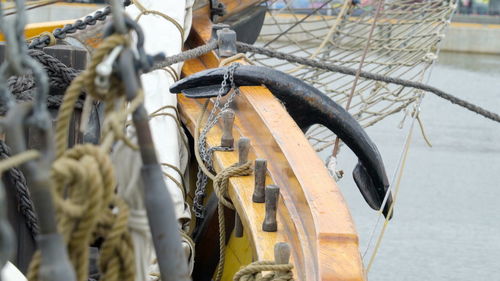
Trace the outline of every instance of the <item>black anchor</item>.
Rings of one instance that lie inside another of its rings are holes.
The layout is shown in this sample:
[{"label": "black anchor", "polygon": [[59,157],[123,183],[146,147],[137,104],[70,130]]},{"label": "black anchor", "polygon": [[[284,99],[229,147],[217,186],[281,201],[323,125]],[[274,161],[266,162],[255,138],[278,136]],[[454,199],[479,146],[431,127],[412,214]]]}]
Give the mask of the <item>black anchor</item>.
[{"label": "black anchor", "polygon": [[[340,138],[358,157],[358,163],[352,173],[357,186],[370,207],[376,210],[381,208],[385,196],[388,191],[389,184],[382,158],[376,146],[356,120],[343,108],[319,90],[296,78],[280,71],[265,67],[246,65],[240,65],[234,71],[234,81],[236,86],[250,86],[265,85],[284,105],[290,115],[304,132],[314,124],[320,124],[328,128]],[[217,96],[228,67],[220,67],[199,72],[181,80],[170,87],[171,93],[181,93],[190,98],[207,98]],[[393,201],[390,193],[382,213],[387,217]],[[230,88],[229,84],[223,94],[228,94]]]}]

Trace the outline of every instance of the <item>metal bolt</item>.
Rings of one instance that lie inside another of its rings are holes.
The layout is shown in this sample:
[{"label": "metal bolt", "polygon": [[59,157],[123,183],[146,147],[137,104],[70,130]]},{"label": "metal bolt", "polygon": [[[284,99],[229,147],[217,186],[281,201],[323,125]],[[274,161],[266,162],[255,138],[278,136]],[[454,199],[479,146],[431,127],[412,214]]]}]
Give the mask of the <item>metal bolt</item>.
[{"label": "metal bolt", "polygon": [[233,110],[229,109],[227,109],[222,113],[223,127],[223,131],[221,139],[221,145],[222,147],[226,147],[233,148],[234,144],[234,140],[232,132],[234,122],[235,114]]},{"label": "metal bolt", "polygon": [[277,208],[279,196],[279,187],[275,185],[269,185],[265,187],[265,218],[262,227],[263,231],[270,232],[277,232]]},{"label": "metal bolt", "polygon": [[264,203],[265,201],[265,185],[267,166],[267,161],[264,159],[256,159],[255,162],[255,172],[254,170],[255,177],[255,181],[254,192],[252,197],[252,201],[256,203]]},{"label": "metal bolt", "polygon": [[238,142],[239,163],[239,165],[241,165],[245,164],[248,160],[248,156],[250,148],[250,139],[245,137],[241,137]]}]

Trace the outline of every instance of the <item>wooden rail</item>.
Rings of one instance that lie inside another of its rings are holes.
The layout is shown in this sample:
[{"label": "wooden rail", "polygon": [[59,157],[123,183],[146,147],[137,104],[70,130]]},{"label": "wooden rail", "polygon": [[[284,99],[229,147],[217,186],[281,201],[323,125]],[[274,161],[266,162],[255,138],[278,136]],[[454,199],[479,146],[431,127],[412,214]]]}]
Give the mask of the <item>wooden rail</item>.
[{"label": "wooden rail", "polygon": [[[265,213],[264,204],[252,203],[254,180],[253,176],[230,178],[229,195],[243,221],[245,236],[249,239],[253,260],[274,260],[273,247],[276,242],[288,242],[292,250],[291,262],[295,265],[294,273],[296,280],[364,280],[363,267],[358,247],[358,237],[348,208],[336,184],[315,152],[301,131],[278,100],[264,87],[241,87],[241,95],[235,99],[235,109],[236,117],[233,130],[235,141],[244,136],[250,138],[252,147],[250,151],[249,159],[263,158],[268,160],[268,173],[267,184],[273,183],[281,187],[280,199],[278,207],[278,232],[263,232],[261,228]],[[207,9],[198,9],[193,16],[193,27],[187,44],[193,47],[207,42],[212,31]],[[192,100],[179,95],[179,107],[182,119],[190,132],[194,135],[195,123],[199,116],[204,100]],[[214,52],[186,62],[183,69],[183,75],[189,75],[208,68],[218,67],[219,61]],[[216,172],[238,161],[237,152],[214,152],[214,164]],[[206,137],[209,146],[219,146],[222,133],[220,126],[215,126]],[[223,276],[228,279],[239,268],[233,268]],[[233,251],[232,257],[236,259],[239,253]],[[232,236],[230,244],[239,239]]]}]

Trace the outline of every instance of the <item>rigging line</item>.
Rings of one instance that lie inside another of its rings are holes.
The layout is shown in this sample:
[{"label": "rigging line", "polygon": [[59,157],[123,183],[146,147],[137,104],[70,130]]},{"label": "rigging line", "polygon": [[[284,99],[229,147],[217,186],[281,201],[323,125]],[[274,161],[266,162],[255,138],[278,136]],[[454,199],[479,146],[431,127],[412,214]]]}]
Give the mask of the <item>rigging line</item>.
[{"label": "rigging line", "polygon": [[397,181],[395,185],[395,191],[394,195],[393,204],[390,206],[389,211],[387,218],[385,218],[384,223],[379,236],[376,243],[374,250],[371,256],[368,264],[365,273],[367,276],[372,266],[379,249],[386,230],[388,225],[389,220],[387,219],[392,215],[394,206],[397,201],[399,190],[400,192],[400,185],[401,181],[409,150],[412,138],[412,136],[415,120],[417,118],[414,118],[405,144],[404,151],[402,155],[402,159],[401,166],[398,173]]},{"label": "rigging line", "polygon": [[[365,47],[361,57],[359,66],[358,67],[348,99],[345,108],[348,112],[354,95],[363,65],[367,54],[370,47],[371,40],[382,8],[384,4],[384,0],[379,0],[378,3],[377,9],[374,16],[370,29]],[[334,147],[332,153],[332,157],[336,157],[339,151],[340,137],[336,136]]]},{"label": "rigging line", "polygon": [[[398,160],[397,167],[392,177],[392,183],[395,182],[399,172],[401,176],[405,163],[405,159],[407,151],[407,147],[412,135],[416,118],[419,112],[416,112],[412,117],[412,121],[407,135],[403,147],[401,154]],[[370,235],[369,241],[363,254],[363,258],[365,257],[372,244],[375,233],[380,221],[382,214],[381,210],[385,207],[390,193],[394,188],[395,184],[391,184],[386,193],[380,209],[378,212],[377,220]],[[396,202],[397,196],[397,191],[396,191],[393,199],[393,203],[390,210],[388,218],[392,212],[393,205],[394,207]],[[418,109],[422,101],[423,95],[417,102],[416,109],[419,111]],[[397,184],[395,188],[399,188]],[[380,236],[379,238],[376,240],[380,240]],[[376,243],[379,244],[380,242]]]},{"label": "rigging line", "polygon": [[295,27],[303,22],[308,18],[320,10],[325,6],[332,2],[334,0],[329,0],[325,2],[320,6],[312,11],[307,15],[305,16],[300,20],[295,23],[284,31],[279,34],[274,38],[266,43],[263,47],[266,47],[277,40],[282,36]]},{"label": "rigging line", "polygon": [[[365,71],[361,71],[359,76],[368,79],[375,80],[418,89],[432,93],[439,97],[447,100],[452,103],[467,109],[493,121],[500,123],[500,115],[493,112],[449,94],[433,86],[428,85],[424,83],[412,81],[404,79],[382,75]],[[352,68],[343,66],[320,62],[284,53],[255,46],[241,42],[237,42],[238,51],[245,52],[251,52],[283,60],[294,63],[303,64],[308,66],[354,76],[356,74],[356,70]]]},{"label": "rigging line", "polygon": [[[334,23],[331,27],[321,43],[314,52],[314,53],[309,56],[309,59],[313,59],[317,57],[324,48],[328,42],[332,42],[330,41],[334,39],[334,33],[336,33],[340,24],[344,19],[345,15],[348,10],[350,10],[353,5],[351,0],[344,0],[344,3],[343,3],[340,11],[336,18]],[[304,66],[305,65],[301,65],[294,68],[286,72],[289,74],[293,73],[303,68]]]},{"label": "rigging line", "polygon": [[[416,103],[415,111],[416,111],[412,117],[412,122],[410,126],[410,130],[408,133],[406,143],[409,137],[412,132],[416,120],[418,121],[420,126],[422,135],[424,139],[431,148],[432,146],[425,133],[423,128],[423,124],[420,118],[420,106],[423,100],[425,94],[422,93]],[[377,220],[372,232],[367,246],[363,255],[363,259],[370,248],[372,242],[378,225],[382,216],[380,211]],[[403,156],[404,150],[403,151],[398,161],[397,170],[396,168],[392,183],[394,181],[399,168],[401,174],[404,170],[401,168],[403,160]],[[427,84],[429,80],[437,60],[433,60],[430,66],[426,76],[424,79]],[[376,248],[373,253],[372,258],[377,253],[381,241],[381,237],[379,237]],[[382,210],[385,205],[387,201],[389,192],[387,192],[382,205]],[[386,226],[385,222],[380,236],[384,236]],[[389,191],[392,191],[393,185],[389,186]],[[449,20],[453,16],[453,12],[449,16]],[[440,49],[438,49],[435,55],[439,54]],[[397,198],[395,198],[393,205],[394,206]],[[393,212],[392,211],[392,206],[391,209],[389,213]],[[404,149],[407,147],[402,147]]]}]

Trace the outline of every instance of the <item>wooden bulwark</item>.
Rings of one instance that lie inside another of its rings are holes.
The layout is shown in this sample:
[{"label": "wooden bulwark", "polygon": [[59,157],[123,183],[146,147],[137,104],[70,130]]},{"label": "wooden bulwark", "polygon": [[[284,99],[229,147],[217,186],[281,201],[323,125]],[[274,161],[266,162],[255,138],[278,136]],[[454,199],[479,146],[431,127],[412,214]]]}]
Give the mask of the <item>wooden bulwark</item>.
[{"label": "wooden bulwark", "polygon": [[[249,159],[263,158],[268,160],[268,176],[266,183],[280,186],[280,200],[278,206],[278,232],[263,232],[261,228],[265,213],[264,204],[252,203],[254,176],[236,177],[230,179],[229,195],[243,222],[245,235],[250,241],[254,260],[274,260],[273,247],[276,242],[288,242],[292,249],[291,262],[295,265],[294,273],[296,280],[364,280],[363,267],[358,247],[358,237],[346,204],[335,182],[329,175],[324,165],[310,145],[302,132],[277,99],[265,87],[241,87],[241,95],[235,99],[235,109],[236,117],[233,130],[235,141],[244,136],[250,138],[252,147],[250,151]],[[211,33],[211,25],[206,8],[195,11],[189,45],[196,46],[208,41]],[[201,113],[203,100],[192,100],[179,95],[179,108],[184,123],[193,135],[195,123]],[[189,75],[204,69],[218,66],[219,61],[213,52],[186,62],[183,69],[183,75]],[[214,165],[217,172],[238,161],[237,152],[214,152]],[[219,146],[222,133],[220,126],[215,126],[207,136],[207,143],[211,146]]]}]

